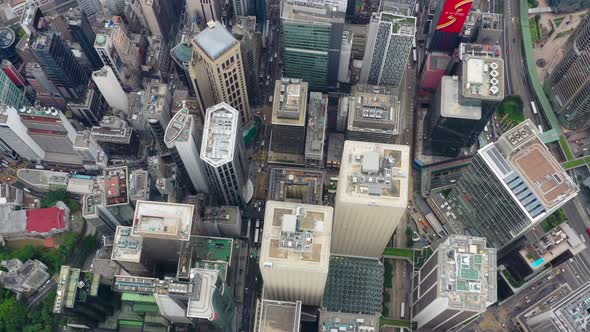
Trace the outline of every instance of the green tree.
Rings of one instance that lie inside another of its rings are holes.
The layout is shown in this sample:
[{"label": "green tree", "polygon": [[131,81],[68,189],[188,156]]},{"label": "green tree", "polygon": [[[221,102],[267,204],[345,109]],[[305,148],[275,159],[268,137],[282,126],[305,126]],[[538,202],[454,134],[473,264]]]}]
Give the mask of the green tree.
[{"label": "green tree", "polygon": [[72,197],[70,193],[63,189],[48,192],[45,196],[41,201],[41,206],[45,208],[54,206],[58,201],[62,201],[69,207],[72,212],[81,210],[81,206],[78,200]]}]

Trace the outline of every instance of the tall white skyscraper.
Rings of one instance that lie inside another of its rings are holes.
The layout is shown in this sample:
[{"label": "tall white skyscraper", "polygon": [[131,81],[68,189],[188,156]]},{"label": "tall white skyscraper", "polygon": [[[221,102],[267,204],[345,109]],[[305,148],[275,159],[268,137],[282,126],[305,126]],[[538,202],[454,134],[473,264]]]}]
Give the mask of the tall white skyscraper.
[{"label": "tall white skyscraper", "polygon": [[335,214],[332,241],[332,254],[371,257],[381,257],[386,246],[407,208],[408,200],[410,161],[410,146],[351,141],[345,141],[344,146],[335,203]]},{"label": "tall white skyscraper", "polygon": [[126,94],[111,67],[109,66],[104,66],[103,68],[92,73],[92,78],[98,88],[111,108],[122,111],[129,114],[129,102]]},{"label": "tall white skyscraper", "polygon": [[238,111],[225,103],[221,103],[207,109],[203,133],[201,149],[201,159],[203,160],[209,181],[211,191],[217,199],[218,203],[236,206],[243,206],[251,199],[253,192],[252,184],[248,179],[248,172],[247,161],[240,128],[240,115]]},{"label": "tall white skyscraper", "polygon": [[199,150],[201,134],[198,129],[193,117],[185,107],[175,114],[175,115],[170,121],[164,135],[164,142],[169,150],[177,166],[177,180],[190,191],[208,193],[209,189],[203,163],[199,156]]}]

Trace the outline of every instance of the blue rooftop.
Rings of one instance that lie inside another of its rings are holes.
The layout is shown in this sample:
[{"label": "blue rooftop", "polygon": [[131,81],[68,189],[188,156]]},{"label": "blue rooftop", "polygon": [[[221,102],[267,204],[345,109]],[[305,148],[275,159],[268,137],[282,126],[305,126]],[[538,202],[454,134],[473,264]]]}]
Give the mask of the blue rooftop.
[{"label": "blue rooftop", "polygon": [[237,41],[229,31],[219,22],[209,22],[207,28],[201,32],[195,37],[195,41],[200,48],[212,59],[214,60],[221,55],[231,47],[237,43]]}]

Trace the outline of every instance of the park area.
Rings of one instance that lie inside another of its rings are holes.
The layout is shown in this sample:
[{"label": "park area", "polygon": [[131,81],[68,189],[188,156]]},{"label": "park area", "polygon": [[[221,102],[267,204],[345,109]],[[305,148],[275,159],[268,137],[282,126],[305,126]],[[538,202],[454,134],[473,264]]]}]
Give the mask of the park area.
[{"label": "park area", "polygon": [[500,104],[497,111],[497,117],[502,131],[506,131],[520,123],[524,121],[525,117],[523,111],[523,102],[519,95],[512,95],[504,98]]}]

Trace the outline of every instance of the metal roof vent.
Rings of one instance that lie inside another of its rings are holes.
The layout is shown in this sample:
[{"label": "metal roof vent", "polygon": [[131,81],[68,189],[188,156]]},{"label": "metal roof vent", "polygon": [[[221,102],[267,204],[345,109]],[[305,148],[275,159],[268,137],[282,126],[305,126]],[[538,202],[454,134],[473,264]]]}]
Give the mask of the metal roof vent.
[{"label": "metal roof vent", "polygon": [[213,29],[216,25],[216,22],[212,20],[208,22],[207,23],[208,28],[209,28]]}]

